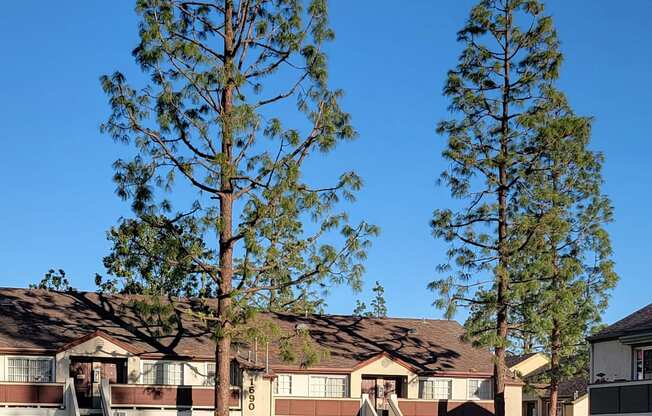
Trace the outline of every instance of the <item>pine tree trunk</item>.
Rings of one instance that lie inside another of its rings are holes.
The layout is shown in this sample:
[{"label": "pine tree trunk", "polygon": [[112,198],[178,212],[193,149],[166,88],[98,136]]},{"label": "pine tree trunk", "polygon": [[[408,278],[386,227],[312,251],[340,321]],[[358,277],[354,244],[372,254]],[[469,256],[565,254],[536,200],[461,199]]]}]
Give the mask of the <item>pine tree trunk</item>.
[{"label": "pine tree trunk", "polygon": [[548,416],[557,416],[558,391],[559,383],[559,351],[561,343],[560,338],[559,323],[557,320],[553,320],[553,328],[551,336],[552,345],[551,352],[550,371],[551,377],[549,389],[549,403]]},{"label": "pine tree trunk", "polygon": [[510,41],[509,24],[511,20],[511,12],[506,8],[506,16],[507,26],[505,32],[505,39],[503,63],[503,89],[501,127],[500,152],[498,163],[499,171],[498,198],[498,241],[499,261],[497,277],[497,319],[496,333],[500,344],[495,349],[494,380],[494,404],[496,416],[505,416],[505,384],[506,368],[505,357],[506,353],[505,345],[508,335],[508,284],[509,256],[507,244],[507,201],[508,183],[506,163],[508,158],[509,124],[510,71]]},{"label": "pine tree trunk", "polygon": [[[558,389],[560,378],[560,360],[561,338],[560,323],[557,318],[553,318],[550,340],[551,349],[550,354],[551,358],[550,363],[549,409],[548,410],[548,416],[557,416]],[[560,278],[559,263],[557,248],[557,239],[554,233],[550,243],[552,269],[553,273],[552,280],[552,289],[557,294],[562,283]],[[554,194],[552,202],[552,209],[556,210],[556,196],[558,189],[559,178],[556,164],[553,162],[551,167],[552,173],[552,183]],[[556,211],[553,211],[553,215],[558,215]]]},{"label": "pine tree trunk", "polygon": [[217,341],[216,358],[216,375],[217,379],[215,395],[215,416],[229,416],[230,376],[231,324],[229,318],[231,306],[231,298],[233,271],[233,244],[232,240],[233,214],[233,198],[231,178],[233,131],[231,115],[233,110],[233,81],[231,76],[233,68],[233,41],[234,37],[232,24],[233,8],[233,0],[226,0],[224,18],[224,37],[225,75],[226,81],[221,99],[222,136],[221,149],[224,159],[221,172],[220,220],[219,245],[220,279],[218,291],[218,321],[221,327],[221,331]]}]

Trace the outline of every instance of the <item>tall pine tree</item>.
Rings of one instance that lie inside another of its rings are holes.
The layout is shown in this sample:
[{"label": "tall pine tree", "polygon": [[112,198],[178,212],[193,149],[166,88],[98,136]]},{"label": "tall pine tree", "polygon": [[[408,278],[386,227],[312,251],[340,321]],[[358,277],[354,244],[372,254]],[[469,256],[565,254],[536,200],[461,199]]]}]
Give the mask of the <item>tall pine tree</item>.
[{"label": "tall pine tree", "polygon": [[505,355],[510,339],[510,331],[519,324],[509,321],[522,289],[520,268],[516,262],[528,248],[542,221],[543,210],[532,210],[527,191],[529,175],[539,165],[542,149],[536,145],[536,132],[531,123],[544,113],[548,98],[541,93],[557,78],[561,58],[556,35],[550,18],[543,15],[543,7],[538,0],[482,0],[472,10],[464,28],[458,32],[458,40],[465,45],[456,68],[449,72],[443,94],[451,99],[450,109],[455,116],[439,123],[438,132],[449,139],[443,155],[450,165],[440,179],[450,190],[453,197],[464,201],[460,209],[440,209],[435,211],[432,223],[433,235],[450,243],[448,253],[449,261],[437,269],[443,276],[429,285],[439,296],[435,305],[446,309],[447,316],[452,316],[458,307],[469,307],[470,315],[466,323],[467,335],[477,345],[493,348],[495,353],[494,376],[495,415],[505,415]]},{"label": "tall pine tree", "polygon": [[527,312],[523,313],[525,325],[538,350],[546,352],[550,357],[550,367],[539,382],[549,382],[549,416],[557,416],[559,386],[562,381],[582,375],[586,367],[584,339],[598,322],[607,302],[609,291],[618,282],[611,258],[611,244],[604,225],[612,220],[612,209],[609,199],[601,193],[601,175],[602,155],[589,150],[591,119],[574,115],[563,94],[552,89],[542,91],[547,97],[547,111],[531,124],[539,131],[535,142],[543,149],[540,165],[532,171],[529,180],[532,209],[544,211],[543,223],[525,254],[523,267],[528,287],[520,304]]},{"label": "tall pine tree", "polygon": [[137,260],[165,273],[173,281],[189,270],[204,294],[218,298],[217,306],[206,311],[203,317],[214,329],[216,369],[215,415],[228,416],[231,341],[251,317],[252,306],[278,295],[290,300],[310,291],[323,280],[359,286],[366,249],[378,229],[363,222],[352,225],[338,202],[353,199],[362,182],[354,172],[344,173],[330,183],[307,183],[302,173],[317,154],[331,151],[340,143],[356,137],[348,114],[340,108],[341,91],[330,89],[324,44],[335,37],[329,26],[326,0],[263,0],[138,0],[136,10],[140,17],[140,43],[132,53],[150,82],[141,88],[132,87],[120,72],[100,78],[113,110],[101,129],[119,142],[133,145],[136,155],[129,160],[115,161],[115,178],[120,196],[131,201],[139,221],[145,221],[149,230],[137,225],[118,228],[120,243],[154,234],[168,255],[141,250],[150,261]]}]

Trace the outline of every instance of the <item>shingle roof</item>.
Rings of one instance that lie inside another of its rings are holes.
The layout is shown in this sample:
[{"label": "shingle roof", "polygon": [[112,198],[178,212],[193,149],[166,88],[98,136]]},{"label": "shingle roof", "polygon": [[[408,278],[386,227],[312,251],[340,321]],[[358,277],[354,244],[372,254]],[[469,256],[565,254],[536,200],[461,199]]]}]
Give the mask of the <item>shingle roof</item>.
[{"label": "shingle roof", "polygon": [[[588,380],[588,376],[577,376],[570,379],[559,382],[558,393],[559,397],[568,400],[574,400],[587,394]],[[540,396],[545,398],[549,397],[548,385],[538,384],[534,384],[535,388],[539,393]],[[578,396],[574,396],[576,392]]]},{"label": "shingle roof", "polygon": [[614,338],[629,334],[648,331],[652,331],[652,304],[650,304],[598,332],[598,333],[588,338],[590,341],[594,341],[602,339]]},{"label": "shingle roof", "polygon": [[531,353],[519,355],[510,355],[506,357],[506,363],[507,367],[512,367],[520,363],[537,354],[536,351],[535,353]]},{"label": "shingle roof", "polygon": [[[30,351],[34,350],[55,351],[80,338],[99,331],[128,346],[138,355],[156,354],[194,358],[213,357],[214,347],[209,334],[201,323],[183,314],[181,321],[181,329],[167,335],[141,317],[130,301],[133,296],[115,295],[103,295],[91,292],[58,292],[39,290],[0,288],[0,350]],[[261,314],[263,318],[273,320],[282,330],[293,331],[300,324],[308,329],[312,339],[330,354],[316,365],[326,369],[349,369],[380,354],[386,354],[401,361],[419,373],[455,372],[491,375],[493,362],[490,351],[474,348],[460,339],[464,329],[456,321],[422,319],[376,318],[330,315],[299,316],[286,314]],[[270,366],[287,368],[280,357],[278,345],[273,342],[270,346]],[[233,352],[241,360],[250,358],[250,349]],[[262,346],[258,351],[259,358],[264,354]]]}]

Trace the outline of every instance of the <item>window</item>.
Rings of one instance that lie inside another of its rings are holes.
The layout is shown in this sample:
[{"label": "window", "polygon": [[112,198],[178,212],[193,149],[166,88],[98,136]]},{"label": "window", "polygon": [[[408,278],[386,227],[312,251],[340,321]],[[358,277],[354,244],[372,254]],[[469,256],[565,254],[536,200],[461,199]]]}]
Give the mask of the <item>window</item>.
[{"label": "window", "polygon": [[421,379],[419,383],[419,396],[421,399],[432,400],[450,400],[452,397],[452,380],[449,379],[428,378],[430,379]]},{"label": "window", "polygon": [[486,379],[482,380],[476,379],[469,379],[468,382],[468,399],[485,400],[492,400],[492,388],[491,379]]},{"label": "window", "polygon": [[7,360],[7,381],[16,382],[52,382],[52,364],[53,360],[50,358],[37,358],[9,357]]},{"label": "window", "polygon": [[[240,387],[242,384],[240,368],[236,362],[232,361],[230,365],[230,382],[231,386],[236,386]],[[214,385],[216,368],[216,362],[207,362],[206,365],[206,377],[204,383],[206,385]]]},{"label": "window", "polygon": [[274,394],[279,395],[292,395],[292,376],[287,374],[282,374],[278,375],[274,382]]},{"label": "window", "polygon": [[[565,407],[563,402],[558,402],[557,405],[557,415],[559,416],[563,416],[565,415],[564,411]],[[546,416],[549,414],[548,410],[550,403],[546,401],[546,402],[543,403],[543,415]]]},{"label": "window", "polygon": [[647,347],[634,350],[635,358],[635,380],[647,380],[652,379],[652,347]]},{"label": "window", "polygon": [[345,397],[346,393],[346,377],[326,376],[312,376],[310,379],[310,397]]},{"label": "window", "polygon": [[166,385],[183,385],[183,363],[179,362],[170,362],[159,361],[155,362],[143,362],[143,384]]}]

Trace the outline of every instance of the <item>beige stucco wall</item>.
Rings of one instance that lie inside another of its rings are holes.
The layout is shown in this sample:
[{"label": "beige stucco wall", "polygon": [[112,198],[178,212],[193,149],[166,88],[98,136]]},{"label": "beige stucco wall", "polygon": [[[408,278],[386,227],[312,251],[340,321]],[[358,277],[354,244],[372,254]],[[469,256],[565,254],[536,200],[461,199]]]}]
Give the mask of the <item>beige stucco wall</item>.
[{"label": "beige stucco wall", "polygon": [[522,412],[522,386],[518,385],[506,385],[505,388],[505,410],[506,416],[521,416]]},{"label": "beige stucco wall", "polygon": [[588,394],[585,395],[572,403],[574,404],[566,406],[566,412],[567,410],[566,416],[589,416],[589,405]]},{"label": "beige stucco wall", "polygon": [[70,357],[79,356],[113,358],[127,358],[127,371],[129,383],[136,383],[140,374],[140,359],[134,356],[124,349],[98,336],[57,354],[55,359],[56,377],[56,382],[65,382],[69,375]]},{"label": "beige stucco wall", "polygon": [[361,397],[361,391],[362,375],[402,376],[406,376],[408,385],[407,388],[407,394],[408,398],[418,398],[418,376],[404,366],[384,356],[351,373],[350,378],[350,397],[357,398]]},{"label": "beige stucco wall", "polygon": [[271,380],[264,377],[262,372],[251,372],[245,371],[243,377],[243,393],[242,416],[268,416],[273,414],[272,404],[273,402],[271,395]]},{"label": "beige stucco wall", "polygon": [[538,353],[525,360],[518,364],[511,367],[510,370],[518,372],[522,376],[526,376],[544,366],[548,365],[549,360],[547,356],[541,353]]},{"label": "beige stucco wall", "polygon": [[592,382],[596,382],[597,374],[604,373],[606,381],[631,380],[632,364],[632,350],[630,346],[622,344],[617,340],[598,342],[592,345],[592,362],[593,364],[591,374]]}]

